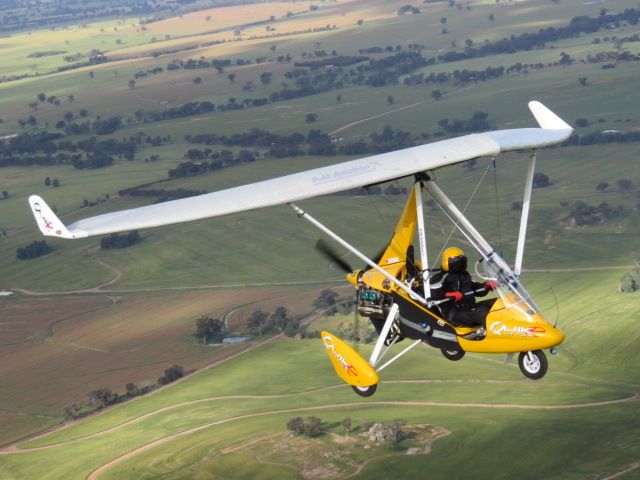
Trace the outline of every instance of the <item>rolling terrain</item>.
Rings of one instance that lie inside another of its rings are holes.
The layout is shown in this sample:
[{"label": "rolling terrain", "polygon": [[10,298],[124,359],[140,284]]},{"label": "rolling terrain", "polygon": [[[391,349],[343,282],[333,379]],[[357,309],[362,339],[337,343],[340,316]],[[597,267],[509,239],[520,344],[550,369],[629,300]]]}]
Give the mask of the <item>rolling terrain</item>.
[{"label": "rolling terrain", "polygon": [[[311,305],[321,289],[329,287],[348,298],[341,273],[312,250],[319,234],[285,206],[140,232],[141,241],[130,248],[102,250],[98,238],[71,241],[46,239],[52,251],[38,258],[18,261],[15,250],[40,238],[25,199],[33,192],[43,196],[66,222],[105,212],[152,203],[161,196],[137,197],[122,191],[142,185],[168,190],[213,191],[358,157],[346,153],[276,157],[264,146],[190,143],[185,135],[245,133],[256,127],[282,136],[314,129],[329,134],[337,147],[360,141],[369,142],[388,125],[417,144],[451,136],[441,120],[470,119],[475,112],[486,112],[490,129],[535,126],[525,103],[537,98],[573,125],[581,138],[601,131],[637,132],[639,128],[637,79],[640,72],[638,26],[624,21],[529,48],[444,62],[440,56],[493,44],[503,38],[567,26],[578,15],[594,18],[638,7],[634,1],[603,2],[529,0],[521,2],[419,3],[420,14],[397,14],[406,1],[262,2],[202,10],[143,24],[137,16],[98,19],[90,23],[12,32],[0,40],[0,137],[18,133],[59,132],[63,141],[141,139],[131,160],[116,156],[111,167],[78,169],[69,164],[0,165],[0,232],[0,289],[15,292],[0,302],[0,478],[357,478],[420,477],[429,472],[431,478],[639,478],[640,386],[637,325],[640,292],[619,294],[619,279],[637,263],[640,242],[638,141],[565,146],[539,151],[537,170],[549,176],[549,185],[534,189],[523,281],[550,318],[558,321],[568,335],[544,380],[531,382],[497,356],[469,355],[461,362],[448,362],[437,351],[421,347],[385,373],[376,396],[363,400],[337,381],[317,339],[292,339],[273,332],[261,337],[244,322],[256,308],[271,312],[279,306],[306,318],[308,332],[349,323],[353,315],[324,317]],[[527,155],[499,156],[494,169],[489,159],[436,172],[441,185],[466,211],[482,233],[510,260],[514,255]],[[389,236],[403,203],[403,195],[328,196],[303,202],[303,207],[366,252],[375,252]],[[273,95],[299,86],[291,71],[307,70],[308,76],[342,74],[401,53],[417,52],[434,63],[407,69],[379,87],[354,80],[285,100]],[[64,422],[63,408],[102,386],[121,393],[128,382],[149,386],[175,362],[191,373],[177,382],[78,420]],[[364,422],[391,422],[396,419],[450,433],[435,436],[423,454],[404,454],[418,445],[409,439],[395,446],[359,448]],[[189,150],[257,151],[255,160],[185,177],[171,177],[169,171],[190,160]],[[226,319],[233,333],[250,335],[248,342],[230,346],[198,344],[193,337],[196,319],[204,315]],[[324,434],[306,444],[286,432],[286,422],[295,416],[320,416]],[[452,228],[439,211],[426,206],[430,254],[435,259]],[[519,64],[544,66],[517,69],[487,80],[455,81],[455,73]],[[67,132],[69,123],[98,122],[118,115],[122,124],[109,134]],[[576,201],[621,212],[577,225]],[[190,102],[213,102],[214,111],[162,118],[148,117],[179,108]],[[346,56],[369,58],[344,68],[326,63],[316,69],[294,64]],[[442,73],[451,75],[447,82],[406,85],[405,79]],[[184,67],[190,62],[230,60],[222,66]],[[592,60],[612,52],[627,52],[627,59]],[[320,452],[349,452],[337,457],[323,465]],[[346,434],[340,424],[348,416],[354,431]],[[300,447],[295,460],[281,446]],[[59,179],[60,187],[44,186],[46,177]],[[251,99],[275,98],[255,107]],[[165,137],[157,146],[144,138]],[[29,57],[34,52],[67,52]]]}]

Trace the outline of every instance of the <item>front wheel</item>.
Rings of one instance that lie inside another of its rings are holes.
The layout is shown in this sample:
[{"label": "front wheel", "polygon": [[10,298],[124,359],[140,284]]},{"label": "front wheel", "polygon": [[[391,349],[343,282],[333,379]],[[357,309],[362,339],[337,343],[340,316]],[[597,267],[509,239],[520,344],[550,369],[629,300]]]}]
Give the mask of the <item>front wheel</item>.
[{"label": "front wheel", "polygon": [[519,355],[518,361],[521,372],[528,378],[536,380],[542,378],[546,373],[548,368],[548,364],[546,356],[540,349],[528,352],[521,352]]},{"label": "front wheel", "polygon": [[465,351],[460,348],[442,348],[441,351],[445,358],[452,361],[457,361],[461,359],[465,356]]},{"label": "front wheel", "polygon": [[359,395],[363,397],[369,397],[373,395],[376,391],[377,389],[377,384],[372,385],[364,387],[358,386],[352,386],[352,389]]}]

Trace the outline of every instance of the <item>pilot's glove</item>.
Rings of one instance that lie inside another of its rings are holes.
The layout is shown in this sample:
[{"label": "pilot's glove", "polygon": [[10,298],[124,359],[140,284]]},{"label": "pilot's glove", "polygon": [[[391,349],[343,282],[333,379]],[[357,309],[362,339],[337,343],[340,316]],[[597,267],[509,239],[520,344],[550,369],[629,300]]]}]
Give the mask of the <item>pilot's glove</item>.
[{"label": "pilot's glove", "polygon": [[451,292],[447,292],[445,295],[445,297],[452,299],[456,302],[458,302],[462,300],[463,299],[463,295],[462,292],[458,291],[455,291]]},{"label": "pilot's glove", "polygon": [[498,285],[497,284],[496,282],[491,281],[487,281],[483,284],[487,289],[488,291],[492,291],[496,289]]}]

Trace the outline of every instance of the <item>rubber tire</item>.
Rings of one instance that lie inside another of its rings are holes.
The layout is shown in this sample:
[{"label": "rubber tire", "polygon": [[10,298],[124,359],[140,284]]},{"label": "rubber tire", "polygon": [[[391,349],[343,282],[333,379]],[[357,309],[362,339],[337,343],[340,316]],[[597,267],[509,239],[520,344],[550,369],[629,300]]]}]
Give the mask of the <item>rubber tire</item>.
[{"label": "rubber tire", "polygon": [[[454,349],[442,348],[441,351],[444,357],[451,361],[458,361],[462,359],[465,355],[465,351],[460,348],[456,349]],[[449,353],[453,351],[454,353]]]},{"label": "rubber tire", "polygon": [[366,387],[360,387],[352,386],[352,388],[359,396],[366,397],[370,397],[376,392],[377,388],[377,384],[376,384]]},{"label": "rubber tire", "polygon": [[536,380],[542,378],[546,373],[548,369],[548,362],[546,356],[543,351],[539,350],[535,350],[531,352],[537,359],[539,363],[537,371],[531,371],[531,367],[528,368],[524,365],[526,360],[528,363],[528,359],[527,352],[521,352],[518,358],[518,362],[520,369],[524,376],[530,379]]}]

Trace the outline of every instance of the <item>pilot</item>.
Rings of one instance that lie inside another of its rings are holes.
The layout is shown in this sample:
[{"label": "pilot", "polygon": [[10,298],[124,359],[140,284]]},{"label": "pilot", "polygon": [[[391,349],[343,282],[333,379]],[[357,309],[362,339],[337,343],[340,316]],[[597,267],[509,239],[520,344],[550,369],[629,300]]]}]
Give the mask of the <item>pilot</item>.
[{"label": "pilot", "polygon": [[476,302],[475,297],[484,297],[498,286],[493,282],[480,283],[473,281],[467,270],[467,258],[462,250],[457,247],[450,247],[443,252],[441,270],[430,279],[431,295],[434,300],[450,299],[447,301],[439,304],[439,308],[444,318],[456,326],[473,327],[477,326],[484,327],[486,317],[495,299]]}]

